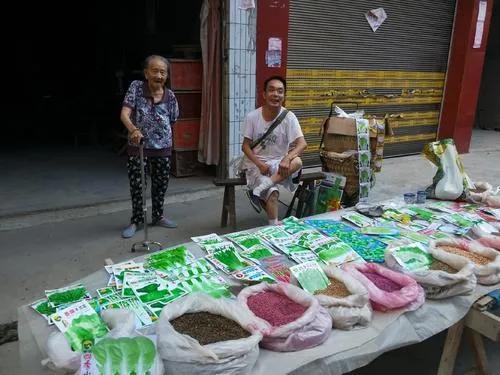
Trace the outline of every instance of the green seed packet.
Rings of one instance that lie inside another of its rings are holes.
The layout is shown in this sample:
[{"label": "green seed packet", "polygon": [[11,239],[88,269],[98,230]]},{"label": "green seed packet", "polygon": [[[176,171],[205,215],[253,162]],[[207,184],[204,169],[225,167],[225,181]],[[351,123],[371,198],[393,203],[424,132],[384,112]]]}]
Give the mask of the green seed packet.
[{"label": "green seed packet", "polygon": [[353,211],[352,211],[342,215],[342,218],[354,224],[359,227],[365,227],[372,226],[373,224],[373,220],[357,212]]},{"label": "green seed packet", "polygon": [[184,280],[179,282],[178,286],[189,293],[198,292],[206,293],[215,298],[227,297],[231,297],[232,295],[229,289],[229,286],[225,280],[219,275],[210,274],[212,275],[201,275]]},{"label": "green seed packet", "polygon": [[291,234],[294,234],[308,229],[312,229],[309,225],[305,224],[303,220],[300,220],[295,217],[291,216],[286,218],[283,221],[283,226],[285,230],[286,231]]},{"label": "green seed packet", "polygon": [[225,241],[220,236],[215,233],[210,234],[202,236],[192,237],[190,238],[196,243],[203,249],[205,249],[205,246],[208,245],[220,243]]},{"label": "green seed packet", "polygon": [[143,303],[150,303],[160,299],[164,300],[168,300],[172,298],[176,299],[178,294],[183,295],[186,293],[182,290],[178,290],[175,285],[164,280],[153,274],[146,274],[142,276],[138,274],[133,276],[133,278],[128,279],[128,285],[133,291],[136,297]]},{"label": "green seed packet", "polygon": [[392,255],[399,264],[406,269],[412,271],[424,270],[428,269],[431,264],[433,260],[432,256],[428,253],[425,247],[419,242],[416,242],[409,245],[405,245],[394,248],[390,250]]},{"label": "green seed packet", "polygon": [[50,325],[54,323],[50,320],[50,316],[56,312],[56,308],[51,306],[49,302],[46,298],[44,298],[36,301],[31,304],[30,307],[32,308],[46,320]]},{"label": "green seed packet", "polygon": [[437,219],[440,215],[437,215],[437,213],[431,210],[422,207],[414,206],[408,206],[407,209],[418,216],[421,219],[430,222]]},{"label": "green seed packet", "polygon": [[182,267],[172,269],[168,272],[157,271],[156,273],[161,277],[166,279],[170,281],[176,281],[190,278],[205,274],[216,274],[217,272],[213,266],[206,259],[202,258],[192,263]]},{"label": "green seed packet", "polygon": [[90,299],[91,297],[89,293],[85,287],[81,284],[76,284],[69,286],[65,287],[51,290],[46,290],[45,293],[50,305],[54,307],[71,304],[80,301],[84,299]]},{"label": "green seed packet", "polygon": [[287,238],[279,239],[275,239],[271,240],[271,244],[286,255],[289,255],[295,252],[302,251],[306,251],[309,249],[308,248],[301,246],[297,244],[295,238],[291,237]]},{"label": "green seed packet", "polygon": [[121,264],[113,265],[112,268],[113,275],[115,276],[116,285],[117,289],[121,291],[123,287],[123,282],[125,274],[125,272],[144,272],[144,265],[141,263],[125,263]]},{"label": "green seed packet", "polygon": [[277,281],[273,277],[264,272],[260,267],[256,266],[250,266],[233,273],[232,276],[238,280],[245,282],[256,283],[265,282],[270,283],[274,283]]},{"label": "green seed packet", "polygon": [[145,264],[146,267],[154,270],[158,270],[167,271],[173,268],[182,267],[195,261],[196,259],[192,253],[188,251],[186,247],[183,245],[162,250],[152,254],[146,259]]},{"label": "green seed packet", "polygon": [[256,245],[263,245],[263,243],[261,239],[256,235],[252,234],[244,236],[240,236],[233,240],[234,244],[235,243],[242,248],[246,250],[247,250]]},{"label": "green seed packet", "polygon": [[97,294],[99,298],[103,298],[113,294],[119,293],[116,287],[103,287],[105,288],[100,288],[96,290]]},{"label": "green seed packet", "polygon": [[407,238],[413,241],[419,242],[423,244],[428,245],[431,238],[427,235],[412,231],[408,230],[403,230],[403,228],[400,232],[402,236]]},{"label": "green seed packet", "polygon": [[289,233],[285,231],[282,227],[276,226],[268,226],[256,232],[256,234],[267,241],[271,242],[272,241],[278,239],[285,239],[290,237]]},{"label": "green seed packet", "polygon": [[401,233],[400,232],[397,228],[393,227],[369,226],[371,227],[364,227],[359,229],[359,232],[363,234],[371,235],[384,236],[397,236]]},{"label": "green seed packet", "polygon": [[87,301],[79,301],[62,310],[55,313],[49,316],[59,330],[64,334],[73,351],[80,352],[89,351],[92,347],[99,339],[107,334],[108,330],[106,326],[94,309],[89,305]]},{"label": "green seed packet", "polygon": [[149,374],[154,365],[157,354],[154,342],[149,338],[142,336],[131,338],[106,338],[97,343],[92,349],[92,353],[87,353],[82,357],[80,371],[81,375],[97,375],[120,374],[124,375]]},{"label": "green seed packet", "polygon": [[319,258],[324,262],[328,264],[339,266],[347,262],[360,261],[362,258],[347,244],[334,237],[328,238],[324,237],[324,238],[318,240],[311,244],[311,250],[315,252]]},{"label": "green seed packet", "polygon": [[291,273],[297,280],[303,289],[311,293],[313,293],[317,290],[325,289],[330,283],[328,278],[317,262],[313,261],[303,263],[290,268]]},{"label": "green seed packet", "polygon": [[324,238],[324,236],[318,231],[314,229],[308,229],[294,234],[293,236],[293,240],[296,244],[305,248],[310,249],[310,245],[316,240]]},{"label": "green seed packet", "polygon": [[228,241],[224,241],[224,242],[206,245],[205,246],[204,250],[209,254],[211,254],[217,251],[227,249],[234,249],[236,250],[235,246],[232,242]]},{"label": "green seed packet", "polygon": [[298,251],[291,253],[290,257],[296,262],[299,263],[304,263],[312,261],[317,261],[318,259],[317,255],[313,252],[309,250],[304,250],[306,251]]},{"label": "green seed packet", "polygon": [[242,256],[250,260],[258,263],[262,259],[276,255],[277,255],[277,252],[276,252],[269,247],[261,244],[256,244],[247,250],[242,252],[241,253]]},{"label": "green seed packet", "polygon": [[241,257],[233,246],[232,248],[227,248],[219,250],[207,255],[206,258],[209,261],[216,267],[220,269],[224,272],[228,274],[246,267],[253,264]]},{"label": "green seed packet", "polygon": [[249,232],[247,231],[242,231],[238,232],[230,233],[223,236],[229,240],[233,241],[239,237],[242,236],[246,236],[252,233]]}]

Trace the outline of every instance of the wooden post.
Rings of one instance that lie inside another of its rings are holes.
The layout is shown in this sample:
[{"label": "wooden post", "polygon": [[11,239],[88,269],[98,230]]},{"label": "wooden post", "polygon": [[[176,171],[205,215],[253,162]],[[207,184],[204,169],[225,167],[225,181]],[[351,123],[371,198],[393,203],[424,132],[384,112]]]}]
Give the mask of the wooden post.
[{"label": "wooden post", "polygon": [[224,188],[224,192],[222,209],[221,220],[221,227],[225,227],[227,226],[228,212],[228,202],[229,190],[230,186],[226,185]]},{"label": "wooden post", "polygon": [[464,327],[464,318],[448,329],[448,331],[445,342],[437,374],[440,375],[452,375],[454,367],[456,357],[460,344]]}]

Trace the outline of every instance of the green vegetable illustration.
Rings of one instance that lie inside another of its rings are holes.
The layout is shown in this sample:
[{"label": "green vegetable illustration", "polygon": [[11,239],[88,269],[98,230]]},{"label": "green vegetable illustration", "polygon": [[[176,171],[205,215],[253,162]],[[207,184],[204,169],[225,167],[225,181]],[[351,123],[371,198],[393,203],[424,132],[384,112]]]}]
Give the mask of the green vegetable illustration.
[{"label": "green vegetable illustration", "polygon": [[83,315],[78,317],[73,320],[68,328],[64,333],[71,346],[72,350],[79,352],[85,351],[91,348],[97,338],[103,337],[108,332],[106,327],[97,314],[94,315]]},{"label": "green vegetable illustration", "polygon": [[117,374],[124,375],[147,375],[153,366],[156,355],[156,350],[153,342],[149,339],[145,337],[136,337],[134,338],[127,338],[111,339],[107,338],[100,341],[93,347],[92,352],[96,360],[99,371],[103,375],[113,375]]},{"label": "green vegetable illustration", "polygon": [[247,253],[245,253],[245,257],[246,256],[249,258],[258,260],[261,259],[269,257],[274,255],[270,250],[265,247],[260,247]]},{"label": "green vegetable illustration", "polygon": [[237,242],[241,247],[249,249],[250,248],[255,245],[260,245],[262,244],[259,238],[254,236],[250,236],[240,240],[237,240]]},{"label": "green vegetable illustration", "polygon": [[155,283],[150,284],[135,291],[142,294],[138,298],[144,303],[151,302],[165,297],[171,293],[168,289],[160,290],[159,289],[160,285]]},{"label": "green vegetable illustration", "polygon": [[187,250],[185,246],[180,246],[175,248],[161,251],[157,253],[153,254],[147,259],[146,263],[149,268],[168,271],[169,269],[177,267],[184,266],[188,263],[188,254]]},{"label": "green vegetable illustration", "polygon": [[37,304],[36,311],[39,313],[43,315],[48,316],[56,312],[56,309],[53,307],[49,305],[48,301],[45,301],[38,305]]},{"label": "green vegetable illustration", "polygon": [[247,264],[239,258],[235,251],[228,249],[226,250],[222,250],[218,251],[213,254],[214,258],[225,265],[230,271],[230,272],[235,271],[247,266]]},{"label": "green vegetable illustration", "polygon": [[368,148],[368,144],[366,139],[364,138],[360,138],[358,139],[359,143],[359,148],[363,150],[367,150]]},{"label": "green vegetable illustration", "polygon": [[70,304],[81,300],[85,298],[88,294],[86,288],[82,286],[83,287],[79,287],[58,292],[51,293],[47,293],[47,297],[50,303],[57,307],[64,304]]}]

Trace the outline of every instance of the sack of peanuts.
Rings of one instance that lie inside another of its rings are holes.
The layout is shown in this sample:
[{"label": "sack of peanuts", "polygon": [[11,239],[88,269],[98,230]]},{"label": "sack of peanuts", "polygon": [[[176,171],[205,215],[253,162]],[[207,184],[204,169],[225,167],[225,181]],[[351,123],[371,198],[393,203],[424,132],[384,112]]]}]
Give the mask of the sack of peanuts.
[{"label": "sack of peanuts", "polygon": [[320,344],[327,340],[332,330],[332,319],[328,313],[311,294],[293,285],[282,282],[275,284],[262,283],[245,288],[238,294],[238,300],[260,321],[268,327],[261,342],[261,346],[269,350],[285,352],[290,351],[296,351],[311,348]]},{"label": "sack of peanuts", "polygon": [[316,291],[314,295],[321,305],[326,308],[332,317],[333,327],[338,329],[349,330],[353,328],[357,325],[362,326],[368,325],[372,318],[372,312],[369,300],[368,292],[362,284],[344,271],[334,266],[326,266],[322,268],[330,281],[330,285],[325,289]]},{"label": "sack of peanuts", "polygon": [[425,294],[422,288],[415,280],[408,276],[398,272],[393,271],[376,263],[364,263],[362,264],[346,264],[343,269],[356,279],[361,282],[368,291],[371,304],[374,310],[381,311],[386,311],[394,309],[404,308],[410,311],[415,310],[421,306],[425,301]]},{"label": "sack of peanuts", "polygon": [[237,301],[222,298],[216,299],[202,293],[194,293],[173,302],[163,309],[157,323],[158,349],[160,355],[163,360],[166,374],[225,374],[238,375],[251,373],[259,354],[258,345],[262,338],[260,331],[266,328]]},{"label": "sack of peanuts", "polygon": [[500,252],[490,248],[481,245],[474,242],[462,239],[444,239],[431,242],[430,247],[432,255],[436,254],[441,251],[447,252],[450,259],[465,259],[473,265],[473,271],[479,284],[490,285],[500,282]]},{"label": "sack of peanuts", "polygon": [[[450,256],[446,252],[429,250],[429,252],[424,254],[426,262],[421,262],[426,264],[425,268],[411,270],[405,265],[399,262],[393,251],[389,248],[385,253],[385,262],[388,267],[394,270],[410,276],[422,286],[428,299],[442,299],[458,295],[466,295],[472,293],[476,286],[476,277],[473,271],[473,265],[465,259],[458,259]],[[411,255],[407,255],[407,259],[411,262],[415,258],[410,258]],[[421,254],[418,253],[412,255],[417,257]]]}]

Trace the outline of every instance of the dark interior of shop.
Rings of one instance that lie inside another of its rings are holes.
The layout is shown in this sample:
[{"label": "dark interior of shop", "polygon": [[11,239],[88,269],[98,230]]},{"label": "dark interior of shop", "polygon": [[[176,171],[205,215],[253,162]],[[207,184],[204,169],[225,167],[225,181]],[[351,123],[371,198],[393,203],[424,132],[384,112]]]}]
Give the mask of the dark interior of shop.
[{"label": "dark interior of shop", "polygon": [[[174,58],[201,58],[199,35],[201,0],[179,1],[120,1],[101,1],[63,3],[55,2],[37,2],[19,5],[18,13],[22,15],[15,39],[14,72],[14,109],[9,130],[8,143],[17,147],[39,145],[64,146],[97,145],[118,149],[124,141],[119,135],[123,130],[119,117],[122,98],[131,80],[142,78],[142,62],[147,55],[156,54]],[[4,136],[1,143],[8,142]]]}]

